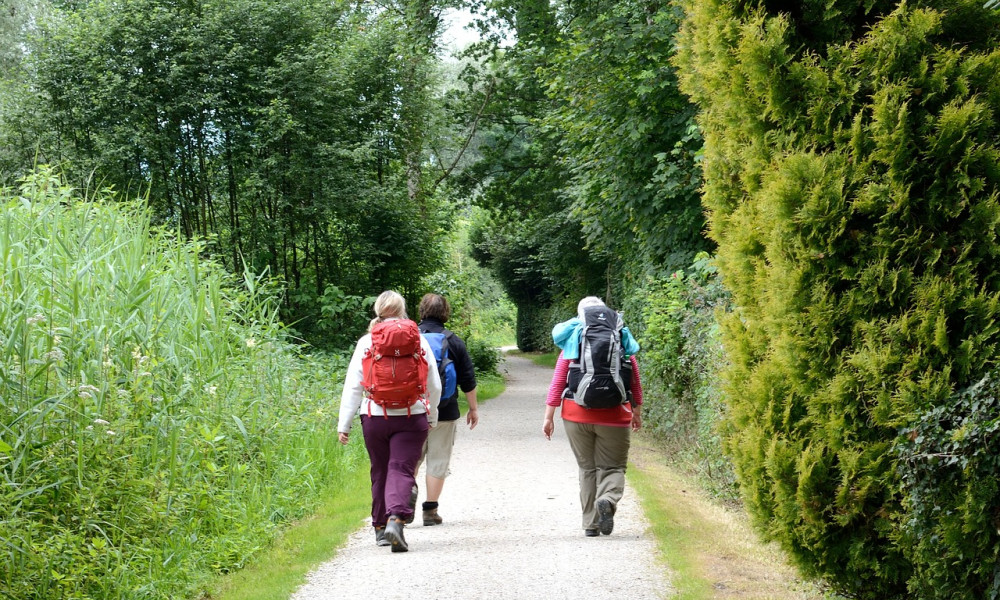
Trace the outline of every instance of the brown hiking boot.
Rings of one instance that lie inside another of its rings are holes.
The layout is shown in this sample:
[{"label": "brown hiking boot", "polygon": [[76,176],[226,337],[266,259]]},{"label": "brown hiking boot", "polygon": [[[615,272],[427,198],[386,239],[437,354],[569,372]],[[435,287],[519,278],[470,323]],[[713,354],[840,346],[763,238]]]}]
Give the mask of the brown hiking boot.
[{"label": "brown hiking boot", "polygon": [[418,497],[419,491],[418,485],[415,483],[411,489],[411,493],[409,501],[409,507],[411,508],[411,512],[404,520],[405,524],[410,524],[413,522],[415,515],[415,509]]},{"label": "brown hiking boot", "polygon": [[403,532],[404,526],[403,518],[393,515],[390,516],[384,532],[384,539],[388,541],[391,546],[391,552],[404,552],[408,551],[408,546],[405,540]]},{"label": "brown hiking boot", "polygon": [[422,515],[423,513],[423,526],[431,526],[441,524],[443,523],[443,519],[438,515],[437,508],[431,509],[424,509]]}]

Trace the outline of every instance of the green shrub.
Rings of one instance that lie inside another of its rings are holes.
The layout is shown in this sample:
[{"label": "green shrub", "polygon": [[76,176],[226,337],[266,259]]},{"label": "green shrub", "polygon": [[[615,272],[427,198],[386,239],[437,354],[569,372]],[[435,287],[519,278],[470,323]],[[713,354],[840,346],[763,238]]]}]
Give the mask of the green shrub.
[{"label": "green shrub", "polygon": [[716,311],[727,309],[729,295],[721,285],[714,264],[706,253],[700,253],[688,273],[681,271],[662,281],[651,281],[643,296],[640,364],[645,398],[643,413],[645,427],[670,446],[673,452],[693,467],[714,493],[726,499],[735,496],[735,484],[730,460],[723,455],[718,429],[725,408],[718,375],[724,364]]},{"label": "green shrub", "polygon": [[883,600],[906,597],[927,571],[948,565],[962,573],[983,553],[945,555],[933,563],[910,548],[904,525],[911,519],[892,450],[900,430],[997,366],[1000,341],[1000,242],[1000,121],[1000,14],[983,9],[981,0],[911,4],[880,1],[780,3],[690,0],[678,42],[682,87],[701,107],[699,119],[705,137],[704,196],[721,272],[737,307],[722,320],[727,359],[724,393],[730,410],[723,433],[747,507],[761,531],[780,542],[807,575],[820,576],[845,596]]},{"label": "green shrub", "polygon": [[28,178],[19,190],[0,193],[0,507],[0,596],[7,598],[175,598],[187,596],[212,573],[237,569],[285,523],[308,512],[319,491],[365,461],[361,447],[340,448],[335,435],[337,380],[345,365],[343,358],[303,356],[287,340],[276,318],[277,302],[260,280],[248,275],[240,283],[203,255],[204,245],[176,241],[169,232],[152,229],[145,209],[101,192],[87,202],[44,169]]},{"label": "green shrub", "polygon": [[476,370],[477,374],[497,373],[499,364],[501,357],[500,349],[487,343],[479,338],[474,337],[465,339],[466,345]]}]

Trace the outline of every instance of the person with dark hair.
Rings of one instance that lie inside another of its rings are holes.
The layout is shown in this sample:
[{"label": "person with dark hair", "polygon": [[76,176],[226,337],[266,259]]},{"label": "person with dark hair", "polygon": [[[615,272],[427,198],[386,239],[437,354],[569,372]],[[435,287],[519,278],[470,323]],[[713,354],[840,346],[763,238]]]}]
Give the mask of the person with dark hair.
[{"label": "person with dark hair", "polygon": [[419,329],[434,350],[443,389],[438,410],[438,425],[430,431],[424,446],[422,460],[426,460],[426,500],[422,505],[423,526],[439,525],[444,521],[438,513],[439,500],[449,469],[457,428],[457,423],[461,416],[458,401],[458,389],[465,393],[469,408],[465,419],[471,431],[479,423],[476,389],[477,385],[473,362],[464,341],[444,326],[450,316],[450,305],[444,297],[438,294],[425,294],[419,305]]},{"label": "person with dark hair", "polygon": [[372,521],[377,546],[391,546],[391,552],[405,552],[409,549],[402,529],[413,517],[411,494],[424,443],[437,421],[441,384],[432,348],[418,330],[416,323],[407,319],[404,297],[393,291],[385,291],[377,298],[374,305],[375,318],[371,320],[368,333],[359,339],[346,373],[339,414],[338,431],[340,443],[347,445],[354,418],[359,412],[364,440],[371,464]]},{"label": "person with dark hair", "polygon": [[591,296],[578,302],[578,316],[555,326],[552,339],[562,351],[559,355],[547,397],[542,432],[550,441],[554,430],[554,412],[560,406],[564,428],[578,465],[583,529],[587,538],[612,534],[617,503],[623,496],[631,433],[641,428],[642,389],[635,354],[640,349],[619,314],[607,307],[601,299]]}]

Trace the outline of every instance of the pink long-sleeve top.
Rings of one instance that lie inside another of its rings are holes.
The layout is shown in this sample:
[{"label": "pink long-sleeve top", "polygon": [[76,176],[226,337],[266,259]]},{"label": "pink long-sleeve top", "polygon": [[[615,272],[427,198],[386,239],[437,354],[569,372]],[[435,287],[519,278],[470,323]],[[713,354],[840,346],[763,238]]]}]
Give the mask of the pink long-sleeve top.
[{"label": "pink long-sleeve top", "polygon": [[[582,407],[572,400],[563,401],[562,395],[567,383],[567,378],[570,361],[560,353],[549,389],[546,404],[550,406],[562,406],[561,415],[564,420],[580,423],[624,427],[630,426],[632,415],[632,406],[627,403],[617,407],[601,409],[588,409]],[[637,406],[642,404],[643,398],[639,369],[635,355],[629,357],[632,364],[632,375],[631,390],[633,397],[633,404]]]}]

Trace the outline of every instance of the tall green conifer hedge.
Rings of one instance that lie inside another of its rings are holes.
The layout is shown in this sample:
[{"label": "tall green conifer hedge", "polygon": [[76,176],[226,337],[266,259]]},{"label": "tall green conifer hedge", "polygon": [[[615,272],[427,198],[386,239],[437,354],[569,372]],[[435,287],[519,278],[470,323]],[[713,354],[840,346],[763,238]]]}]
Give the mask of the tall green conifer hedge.
[{"label": "tall green conifer hedge", "polygon": [[[704,197],[724,279],[738,308],[723,323],[729,366],[726,373],[729,413],[724,435],[748,509],[766,535],[781,542],[807,574],[825,578],[840,593],[856,598],[959,597],[927,582],[965,576],[969,597],[996,597],[998,580],[972,562],[997,561],[997,488],[971,504],[960,494],[913,494],[900,474],[898,458],[938,407],[952,404],[957,392],[996,368],[1000,349],[1000,243],[1000,121],[1000,15],[982,8],[982,0],[945,2],[809,1],[799,3],[687,0],[678,61],[684,90],[698,103],[706,142]],[[920,498],[946,498],[940,512],[954,516],[952,530],[936,532],[943,539],[966,538],[975,524],[979,548],[971,549],[914,537]],[[993,511],[991,519],[964,513]]]}]

